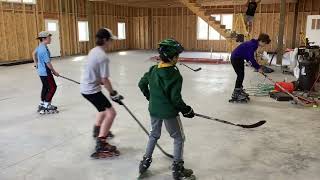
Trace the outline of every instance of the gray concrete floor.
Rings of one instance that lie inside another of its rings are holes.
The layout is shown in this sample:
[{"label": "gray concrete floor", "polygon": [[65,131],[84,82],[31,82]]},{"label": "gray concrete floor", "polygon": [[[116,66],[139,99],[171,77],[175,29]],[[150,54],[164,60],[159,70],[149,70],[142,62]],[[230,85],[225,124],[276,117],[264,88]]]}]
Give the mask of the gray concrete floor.
[{"label": "gray concrete floor", "polygon": [[[185,146],[185,158],[186,166],[193,169],[199,180],[320,180],[320,111],[316,108],[301,108],[286,102],[278,102],[266,97],[252,97],[250,104],[229,104],[228,100],[233,90],[235,75],[230,65],[221,65],[189,64],[195,67],[201,66],[203,70],[195,74],[181,65],[180,70],[184,77],[183,97],[197,112],[232,121],[238,123],[251,123],[263,119],[269,121],[263,127],[250,130],[242,129],[198,118],[190,119],[183,119],[185,133],[187,138]],[[131,180],[136,179],[138,164],[144,152],[147,138],[136,123],[122,107],[115,105],[118,115],[112,131],[117,135],[110,143],[117,145],[122,153],[120,157],[107,160],[92,160],[88,157],[94,149],[94,141],[91,136],[92,126],[94,122],[95,109],[79,95],[79,86],[57,77],[58,90],[53,103],[61,108],[60,114],[44,116],[40,116],[35,112],[39,101],[40,81],[34,69],[31,64],[8,67],[0,67],[0,180]],[[137,84],[138,80],[153,62],[147,60],[155,53],[148,51],[128,51],[125,56],[118,53],[110,53],[112,78],[115,88],[126,97],[125,102],[139,119],[149,128],[149,118],[147,108],[147,102],[139,91]],[[79,81],[85,56],[80,56],[54,60],[54,65],[61,74]],[[172,178],[169,169],[171,161],[155,149],[154,161],[150,169],[150,177],[144,179],[161,180],[168,180]],[[247,67],[246,87],[251,86],[264,79]],[[168,152],[172,152],[172,141],[164,130],[160,143]],[[282,80],[284,76],[276,73],[272,75],[275,79]]]}]

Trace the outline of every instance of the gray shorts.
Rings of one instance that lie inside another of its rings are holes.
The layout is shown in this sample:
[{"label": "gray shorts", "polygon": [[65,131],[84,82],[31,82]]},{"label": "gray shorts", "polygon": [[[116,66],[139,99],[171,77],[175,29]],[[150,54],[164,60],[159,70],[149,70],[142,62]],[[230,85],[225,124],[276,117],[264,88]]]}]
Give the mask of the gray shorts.
[{"label": "gray shorts", "polygon": [[254,20],[254,16],[246,15],[246,22],[248,22],[252,23]]}]

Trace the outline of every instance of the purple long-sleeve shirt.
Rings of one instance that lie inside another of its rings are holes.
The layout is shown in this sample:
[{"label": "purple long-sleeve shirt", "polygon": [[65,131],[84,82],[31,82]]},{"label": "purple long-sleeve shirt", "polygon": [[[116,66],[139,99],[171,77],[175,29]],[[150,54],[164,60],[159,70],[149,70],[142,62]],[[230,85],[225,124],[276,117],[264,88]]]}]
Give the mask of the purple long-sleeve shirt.
[{"label": "purple long-sleeve shirt", "polygon": [[251,63],[254,68],[258,70],[259,68],[260,70],[260,66],[255,59],[254,56],[255,51],[258,49],[259,44],[258,40],[254,39],[247,41],[241,44],[235,49],[234,50],[231,55],[231,59],[244,60],[246,60]]}]

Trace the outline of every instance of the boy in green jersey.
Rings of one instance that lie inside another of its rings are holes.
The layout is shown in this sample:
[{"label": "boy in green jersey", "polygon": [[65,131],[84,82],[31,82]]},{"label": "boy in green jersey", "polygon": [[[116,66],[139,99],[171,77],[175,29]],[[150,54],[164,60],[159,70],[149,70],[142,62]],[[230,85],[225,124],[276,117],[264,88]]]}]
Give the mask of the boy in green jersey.
[{"label": "boy in green jersey", "polygon": [[150,167],[152,160],[152,155],[156,144],[161,135],[162,122],[164,123],[169,134],[174,140],[174,160],[172,168],[173,174],[173,179],[178,180],[185,178],[192,179],[194,176],[192,170],[184,168],[183,154],[183,150],[185,138],[182,125],[179,115],[180,111],[185,118],[193,118],[194,114],[193,110],[190,106],[186,105],[182,98],[181,93],[183,79],[176,65],[179,56],[183,51],[184,49],[180,43],[173,39],[167,39],[159,43],[159,52],[161,61],[158,65],[152,66],[148,72],[142,77],[139,83],[139,87],[146,98],[149,102],[149,110],[151,118],[151,123],[152,129],[149,138],[149,140],[143,160],[140,162],[139,171],[141,175]]}]

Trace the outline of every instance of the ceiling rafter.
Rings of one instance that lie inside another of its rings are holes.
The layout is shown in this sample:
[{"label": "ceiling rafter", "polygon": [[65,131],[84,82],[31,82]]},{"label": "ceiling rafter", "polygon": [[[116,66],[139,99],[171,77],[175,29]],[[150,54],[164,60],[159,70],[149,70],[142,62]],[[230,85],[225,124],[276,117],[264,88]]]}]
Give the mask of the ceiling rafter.
[{"label": "ceiling rafter", "polygon": [[[101,1],[108,2],[114,4],[129,6],[140,7],[184,7],[184,5],[177,0],[89,0],[92,1]],[[232,5],[237,4],[235,5],[245,4],[247,0],[197,0],[197,3],[201,4],[201,6],[225,6]],[[279,3],[279,1],[277,0],[262,0],[262,4],[270,4]],[[293,3],[297,1],[298,0],[287,0],[288,3]]]}]

